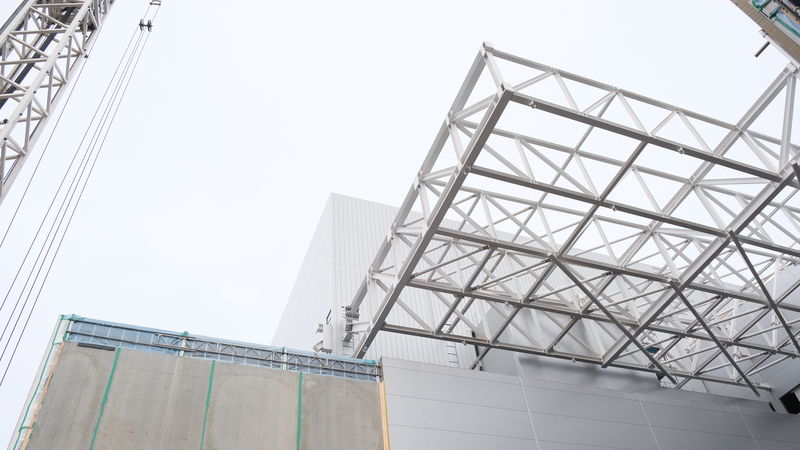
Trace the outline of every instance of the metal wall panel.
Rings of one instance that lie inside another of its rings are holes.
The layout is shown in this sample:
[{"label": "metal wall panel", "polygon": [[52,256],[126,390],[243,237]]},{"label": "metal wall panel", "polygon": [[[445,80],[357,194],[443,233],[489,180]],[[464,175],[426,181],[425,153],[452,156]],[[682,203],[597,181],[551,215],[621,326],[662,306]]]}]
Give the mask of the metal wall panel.
[{"label": "metal wall panel", "polygon": [[786,448],[791,448],[795,449],[800,448],[800,416],[794,415],[781,415],[776,417],[774,414],[755,414],[749,412],[743,415],[746,422],[748,430],[761,442],[761,440],[774,440],[778,441],[791,442],[792,446]]},{"label": "metal wall panel", "polygon": [[641,402],[648,419],[653,423],[662,428],[687,430],[733,436],[750,437],[743,416],[736,410],[724,410],[708,408],[699,408],[693,405],[688,406],[673,404],[656,403],[647,401]]},{"label": "metal wall panel", "polygon": [[333,287],[332,240],[332,206],[329,201],[322,215],[282,315],[272,340],[273,345],[309,350],[320,338],[315,333],[315,321],[323,322],[328,311],[334,309],[331,296]]},{"label": "metal wall panel", "polygon": [[533,412],[551,415],[572,415],[586,419],[626,423],[647,426],[648,422],[643,416],[639,403],[633,394],[617,393],[613,396],[592,394],[577,392],[573,389],[560,389],[525,386],[525,397],[529,400],[530,408]]},{"label": "metal wall panel", "polygon": [[[649,426],[602,420],[586,419],[573,416],[561,416],[545,414],[532,413],[533,421],[540,442],[555,442],[582,445],[596,445],[613,448],[637,450],[659,450]],[[696,448],[690,446],[684,448]]]},{"label": "metal wall panel", "polygon": [[[687,449],[720,450],[728,450],[732,449],[743,450],[757,450],[760,448],[752,438],[716,434],[654,427],[654,431],[657,439],[662,450],[683,450]],[[787,450],[794,447],[783,447],[783,449]]]},{"label": "metal wall panel", "polygon": [[759,449],[786,450],[800,448],[800,417],[770,411],[767,403],[706,394],[639,386],[634,383],[628,392],[599,388],[590,384],[576,384],[466,370],[384,358],[382,362],[387,394],[388,418],[392,449],[399,450],[425,448],[451,449],[518,448],[546,450],[627,449],[694,449]]},{"label": "metal wall panel", "polygon": [[512,438],[479,434],[480,433],[466,433],[436,429],[430,429],[397,425],[390,425],[391,444],[393,449],[434,449],[445,450],[449,449],[468,450],[483,450],[492,449],[515,450],[529,450],[536,448],[533,440]]}]

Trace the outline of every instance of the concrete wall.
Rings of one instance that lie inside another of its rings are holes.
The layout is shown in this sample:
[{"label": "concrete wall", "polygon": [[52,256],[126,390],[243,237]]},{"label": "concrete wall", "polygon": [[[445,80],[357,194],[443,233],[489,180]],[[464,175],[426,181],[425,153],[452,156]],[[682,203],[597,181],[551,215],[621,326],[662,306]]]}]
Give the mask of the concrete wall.
[{"label": "concrete wall", "polygon": [[27,448],[33,450],[89,448],[95,423],[109,374],[113,364],[114,356],[112,352],[81,348],[72,344],[62,347],[57,366],[57,373],[53,374],[49,384],[38,416],[31,431],[31,441]]},{"label": "concrete wall", "polygon": [[425,448],[469,450],[500,448],[507,450],[599,450],[604,449],[707,450],[795,450],[800,448],[800,416],[772,412],[766,403],[698,393],[654,388],[639,392],[635,387],[628,392],[603,389],[592,386],[548,381],[389,359],[383,359],[383,366],[387,398],[389,434],[393,450],[407,450]]},{"label": "concrete wall", "polygon": [[113,351],[79,346],[73,342],[66,342],[63,346],[31,433],[27,450],[89,449],[94,439],[94,449],[278,449],[337,450],[354,449],[377,450],[384,448],[379,383],[340,379],[326,376],[231,364],[131,350]]},{"label": "concrete wall", "polygon": [[[197,449],[200,443],[210,362],[130,350],[121,350],[111,382],[105,407],[97,432],[95,448],[135,449],[152,448]],[[103,358],[115,357],[114,352],[81,347],[73,343],[65,343],[67,350],[74,349],[85,353],[104,354]],[[108,375],[100,374],[92,377],[102,379],[100,386],[104,389],[108,384]],[[67,387],[80,381],[71,378],[63,381]],[[61,359],[55,369],[55,376],[60,377]],[[45,395],[45,409],[50,408],[49,396]],[[98,425],[95,419],[89,423],[90,427]],[[97,406],[88,405],[92,410],[97,411]]]}]

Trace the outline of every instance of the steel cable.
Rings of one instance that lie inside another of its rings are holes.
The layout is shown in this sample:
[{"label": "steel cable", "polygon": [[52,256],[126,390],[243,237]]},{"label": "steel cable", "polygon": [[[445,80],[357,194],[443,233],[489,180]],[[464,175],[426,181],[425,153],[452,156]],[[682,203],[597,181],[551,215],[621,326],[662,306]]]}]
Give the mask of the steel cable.
[{"label": "steel cable", "polygon": [[[17,315],[0,357],[0,364],[4,358],[32,294],[36,291],[33,301],[0,380],[1,386],[7,375],[54,263],[85,190],[115,119],[118,111],[150,35],[140,27],[138,31],[139,37],[114,88],[111,98],[103,112],[98,126],[90,139],[89,144],[75,172],[46,238],[11,314],[0,337],[0,343],[13,318],[20,300],[24,294],[31,276],[36,273],[25,300]],[[73,162],[87,136],[109,90],[133,40],[137,33],[135,31],[118,66],[94,115],[73,158]],[[52,234],[52,238],[37,271],[36,268],[45,246]],[[46,263],[47,268],[37,290],[36,284]],[[51,208],[69,172],[69,168],[51,204]],[[57,238],[58,242],[48,265],[47,259]],[[69,216],[62,232],[61,227],[68,214]],[[40,227],[40,230],[49,214],[50,207]],[[158,6],[153,17],[153,21],[158,13]]]},{"label": "steel cable", "polygon": [[[24,310],[43,266],[52,246],[52,242],[56,239],[62,223],[77,190],[77,186],[82,178],[96,145],[97,139],[108,118],[108,114],[118,94],[122,82],[130,66],[132,60],[129,59],[115,87],[110,100],[101,116],[98,127],[94,130],[88,146],[71,180],[64,197],[45,238],[43,245],[40,249],[18,297],[11,314],[0,336],[0,342],[2,342],[11,319],[28,286],[33,275],[36,270],[36,275],[20,312]],[[141,33],[134,47],[133,56],[138,47],[142,37]],[[45,250],[46,245],[47,251],[42,259],[42,255]],[[40,265],[37,272],[36,265]],[[2,354],[0,354],[0,361],[2,361]],[[42,265],[38,264],[42,260]],[[9,292],[13,287],[13,282]],[[51,245],[47,246],[48,241]]]},{"label": "steel cable", "polygon": [[[71,98],[82,76],[86,64],[84,63],[80,67],[78,72],[67,96],[62,106],[55,123],[51,128],[47,140],[31,175],[28,180],[25,188],[16,206],[13,214],[0,241],[0,249],[5,242],[19,212],[22,204],[26,197],[31,185],[46,154],[55,131],[58,127]],[[102,29],[98,31],[98,37]]]},{"label": "steel cable", "polygon": [[94,113],[90,122],[87,126],[82,139],[78,145],[68,166],[52,199],[26,252],[11,283],[2,303],[0,303],[0,311],[2,311],[15,284],[29,256],[54,205],[67,179],[78,156],[85,140],[104,102],[122,64],[124,61],[130,47],[137,35],[138,28],[134,31],[118,64]]}]

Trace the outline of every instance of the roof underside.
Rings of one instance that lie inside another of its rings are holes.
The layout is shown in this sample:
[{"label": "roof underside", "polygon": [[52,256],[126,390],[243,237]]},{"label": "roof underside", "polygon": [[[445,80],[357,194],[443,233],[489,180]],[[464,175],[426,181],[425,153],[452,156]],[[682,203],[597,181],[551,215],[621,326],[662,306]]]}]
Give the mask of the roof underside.
[{"label": "roof underside", "polygon": [[769,387],[758,382],[758,373],[798,354],[797,325],[800,320],[800,304],[793,292],[800,282],[783,276],[799,257],[800,209],[797,159],[800,147],[792,144],[797,71],[793,66],[783,71],[735,125],[498,51],[486,45],[480,51],[418,175],[350,308],[368,322],[368,330],[356,338],[355,356],[362,356],[380,331],[475,344],[480,350],[473,367],[493,348],[658,373],[678,389],[693,379],[747,386],[755,392]]}]

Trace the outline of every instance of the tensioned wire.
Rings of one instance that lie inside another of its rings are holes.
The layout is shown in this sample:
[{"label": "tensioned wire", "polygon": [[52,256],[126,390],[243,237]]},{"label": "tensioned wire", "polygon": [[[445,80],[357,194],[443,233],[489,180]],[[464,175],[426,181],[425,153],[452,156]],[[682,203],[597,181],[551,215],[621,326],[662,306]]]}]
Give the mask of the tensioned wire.
[{"label": "tensioned wire", "polygon": [[13,450],[17,450],[23,436],[22,431],[31,428],[33,424],[29,425],[26,425],[27,419],[29,415],[31,407],[38,391],[43,388],[42,382],[50,364],[54,347],[60,345],[66,337],[67,332],[69,328],[69,321],[66,327],[61,342],[56,342],[62,324],[67,317],[66,315],[61,315],[53,335],[50,345],[48,349],[46,358],[41,370],[33,392],[24,410],[24,415],[19,427],[15,432],[17,436],[14,442]]},{"label": "tensioned wire", "polygon": [[[120,59],[100,101],[85,131],[82,139],[76,148],[71,161],[65,172],[55,193],[41,221],[34,237],[33,237],[25,255],[22,260],[2,303],[0,303],[0,311],[2,311],[17,280],[30,254],[55,203],[66,181],[79,154],[85,140],[107,96],[112,86],[113,82],[117,77],[119,70],[122,65],[134,39],[137,35],[138,25],[128,43]],[[27,192],[33,177],[37,172],[34,170],[32,177],[29,181],[20,203],[24,200],[25,195]],[[8,228],[5,233],[7,235],[16,215],[16,211]],[[46,151],[53,134],[52,131],[45,147],[44,151]],[[66,107],[66,103],[58,119],[60,119]],[[85,66],[81,66],[81,73]],[[44,153],[38,162],[44,157]],[[36,169],[38,169],[39,164],[37,163]],[[19,203],[16,209],[19,210]],[[59,124],[57,120],[56,126]],[[53,132],[56,130],[54,126]],[[49,235],[45,239],[46,242]],[[78,80],[76,77],[76,84]],[[69,93],[71,97],[72,92]],[[59,216],[57,212],[56,217]],[[0,336],[0,343],[2,339]],[[5,235],[3,239],[5,241]]]},{"label": "tensioned wire", "polygon": [[[65,195],[62,201],[39,251],[30,272],[27,277],[9,318],[0,336],[0,342],[2,342],[11,320],[13,318],[18,306],[36,268],[42,258],[42,255],[48,242],[50,243],[45,254],[45,259],[49,254],[50,250],[66,213],[77,189],[77,186],[84,173],[87,166],[86,164],[91,156],[91,153],[94,149],[94,143],[96,143],[96,137],[98,132],[102,126],[103,120],[107,117],[110,106],[119,90],[119,85],[116,85],[112,94],[111,100],[103,112],[100,124],[91,139],[86,151],[82,157],[68,187]],[[73,159],[68,168],[64,178],[62,178],[62,183],[54,196],[51,206],[53,205],[67,177],[88,133],[91,128],[92,122],[87,129]],[[25,258],[21,263],[16,276],[9,287],[8,291],[0,307],[1,311],[17,281],[17,277],[21,272],[26,261]],[[42,268],[44,261],[40,267],[30,291],[20,312],[21,315],[25,307],[37,280]],[[49,214],[50,208],[48,208],[48,212],[40,223],[39,230],[43,227]],[[117,82],[122,80],[126,72],[130,66],[130,59],[126,64],[123,74]],[[28,251],[32,250],[38,236],[34,236]],[[141,37],[134,48],[138,47]],[[105,99],[106,98],[102,98],[100,107]],[[61,221],[57,220],[61,215]],[[2,355],[0,355],[0,361],[2,361]],[[52,234],[54,240],[50,239]],[[58,223],[58,228],[55,227]],[[26,259],[28,255],[26,252]],[[12,328],[12,335],[14,330]],[[54,230],[56,234],[53,234]]]},{"label": "tensioned wire", "polygon": [[[20,343],[40,296],[56,257],[59,251],[75,213],[77,207],[83,195],[88,180],[92,173],[106,137],[108,133],[108,129],[106,129],[98,150],[94,155],[88,173],[85,178],[79,192],[77,186],[82,181],[78,178],[76,187],[69,199],[70,203],[78,191],[78,196],[59,240],[44,276],[41,284],[40,284],[32,305],[29,310],[21,331],[17,339],[13,350],[2,376],[0,379],[0,386],[4,381]],[[0,362],[5,355],[14,332],[24,312],[25,307],[35,287],[36,282],[45,264],[47,264],[46,260],[57,238],[57,235],[67,214],[66,210],[59,221],[53,239],[50,243],[41,265],[40,265],[33,283],[19,314],[16,319],[12,331],[0,357]],[[111,117],[110,126],[116,116],[119,106],[118,102]],[[122,92],[126,91],[130,79],[129,77]],[[84,165],[81,175],[81,177],[87,166],[88,165]],[[137,57],[133,67],[135,68],[139,58]],[[91,148],[93,153],[96,147]],[[138,56],[141,57],[141,50]],[[147,37],[144,40],[146,43]]]},{"label": "tensioned wire", "polygon": [[[38,172],[38,170],[47,152],[56,129],[57,129],[72,96],[81,78],[83,71],[87,64],[84,62],[80,67],[78,72],[71,86],[68,94],[61,108],[55,123],[51,128],[47,139],[32,173],[28,180],[25,188],[16,206],[13,214],[0,241],[0,248],[3,246],[19,212],[22,204],[26,197],[30,187]],[[95,40],[99,38],[104,27],[100,27],[95,34]],[[133,34],[124,53],[126,53],[134,37]]]},{"label": "tensioned wire", "polygon": [[[0,342],[13,318],[14,324],[0,357],[0,362],[4,358],[16,330],[45,265],[49,264],[33,301],[0,380],[0,386],[4,382],[29,322],[76,211],[113,123],[149,37],[149,32],[145,32],[138,25],[115,71],[116,76],[127,54],[128,58],[121,75],[114,86],[111,99],[103,111],[100,122],[89,142],[89,146],[84,154],[78,167],[74,174],[45,240],[12,312],[7,321]],[[74,162],[108,93],[115,79],[113,76],[107,87],[104,96],[96,110],[93,120],[87,128],[73,158]],[[23,304],[15,318],[16,307],[21,300],[30,279],[40,259],[43,259]],[[52,207],[69,173],[72,163],[51,203]],[[139,32],[133,51],[129,54],[127,52],[133,40]],[[58,243],[48,264],[47,259],[57,238]],[[45,246],[51,235],[52,237],[43,258],[40,258]],[[68,218],[59,239],[58,235],[68,213]],[[41,230],[47,218],[47,213],[40,224]],[[159,11],[157,5],[152,20],[156,18]],[[152,5],[149,5],[145,13],[146,17]],[[30,243],[33,248],[36,238]]]},{"label": "tensioned wire", "polygon": [[[58,229],[54,227],[58,221],[59,225],[58,217],[61,216],[63,221],[62,211],[66,215],[65,208],[69,208],[69,203],[65,201],[69,198],[70,203],[75,192],[75,188],[86,167],[86,163],[91,154],[90,152],[93,148],[93,143],[96,142],[95,137],[100,128],[99,126],[97,131],[95,129],[94,136],[90,139],[90,143],[82,157],[68,187],[65,195],[62,201],[45,238],[34,262],[30,272],[29,272],[18,298],[13,308],[10,316],[0,336],[0,342],[1,342],[7,330],[11,318],[14,314],[30,281],[36,267],[42,257],[42,254],[48,241],[50,240],[52,234],[55,240],[54,230],[58,233]],[[36,234],[32,240],[28,248],[28,251],[22,261],[12,282],[0,307],[1,311],[6,303],[15,285],[19,275],[21,273],[28,256],[33,248],[40,233],[58,196],[63,187],[63,185],[66,180],[79,153],[80,148],[82,148],[86,137],[93,123],[97,113],[96,111],[92,121],[84,134],[84,136],[77,148],[72,160],[56,192],[44,217],[43,217]],[[101,116],[101,123],[108,113],[108,105]],[[130,59],[123,70],[123,77],[130,64]],[[112,94],[112,100],[118,91],[118,85]],[[105,95],[97,109],[99,109],[106,97]],[[112,82],[116,77],[116,70],[113,78],[112,76]],[[49,253],[50,246],[48,248],[48,252],[45,256],[45,259]],[[34,285],[38,277],[38,272],[37,276],[34,280]],[[26,300],[30,297],[30,291]],[[23,304],[23,309],[24,311],[25,304]],[[33,290],[33,284],[30,289]],[[0,361],[2,360],[2,356],[0,356]],[[138,45],[138,41],[134,49]],[[72,197],[70,194],[72,191]]]}]

